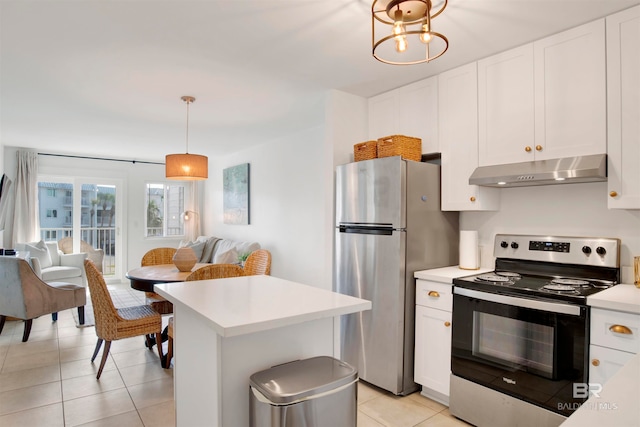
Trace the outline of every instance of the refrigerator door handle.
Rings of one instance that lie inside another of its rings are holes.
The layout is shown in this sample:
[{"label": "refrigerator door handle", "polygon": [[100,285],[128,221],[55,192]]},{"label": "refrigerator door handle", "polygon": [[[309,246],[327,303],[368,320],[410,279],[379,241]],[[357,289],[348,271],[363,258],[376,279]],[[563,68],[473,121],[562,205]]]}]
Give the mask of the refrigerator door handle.
[{"label": "refrigerator door handle", "polygon": [[368,234],[375,235],[391,235],[397,230],[392,227],[381,227],[359,226],[351,226],[339,225],[338,228],[340,233]]}]

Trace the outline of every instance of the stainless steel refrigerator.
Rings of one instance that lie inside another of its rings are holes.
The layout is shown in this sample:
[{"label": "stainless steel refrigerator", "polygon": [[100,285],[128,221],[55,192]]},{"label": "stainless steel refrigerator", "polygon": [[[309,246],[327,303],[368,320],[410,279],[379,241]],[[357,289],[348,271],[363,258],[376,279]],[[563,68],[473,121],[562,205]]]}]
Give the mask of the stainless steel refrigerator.
[{"label": "stainless steel refrigerator", "polygon": [[440,211],[440,165],[402,160],[399,156],[350,163],[336,167],[336,222],[334,276],[334,291],[372,301],[372,310],[344,316],[341,320],[341,359],[357,368],[360,379],[398,395],[407,395],[419,387],[413,382],[414,362],[415,288],[414,271],[458,264],[458,213]]}]

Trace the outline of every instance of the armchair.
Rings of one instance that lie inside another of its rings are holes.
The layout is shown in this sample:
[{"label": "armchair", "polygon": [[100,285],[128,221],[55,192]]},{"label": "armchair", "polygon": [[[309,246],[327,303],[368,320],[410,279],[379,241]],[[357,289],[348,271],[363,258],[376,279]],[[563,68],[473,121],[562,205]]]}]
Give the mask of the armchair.
[{"label": "armchair", "polygon": [[[83,240],[81,240],[80,245],[80,252],[87,254],[87,258],[93,262],[98,270],[102,273],[103,271],[104,250],[95,248],[90,244]],[[58,248],[65,254],[73,254],[73,237],[66,237],[58,240]]]},{"label": "armchair", "polygon": [[27,261],[20,258],[8,256],[0,256],[0,332],[1,334],[7,316],[25,320],[22,342],[26,342],[29,337],[33,319],[46,314],[52,314],[64,310],[77,307],[80,324],[84,324],[84,307],[86,303],[86,288],[81,285],[62,282],[56,282],[46,283],[38,277]]},{"label": "armchair", "polygon": [[84,259],[88,257],[86,253],[66,254],[59,250],[57,242],[41,242],[21,243],[17,243],[15,248],[19,251],[29,251],[30,255],[31,263],[36,274],[44,281],[48,283],[53,282],[64,282],[76,284],[85,287],[87,286],[86,275],[84,267]]}]

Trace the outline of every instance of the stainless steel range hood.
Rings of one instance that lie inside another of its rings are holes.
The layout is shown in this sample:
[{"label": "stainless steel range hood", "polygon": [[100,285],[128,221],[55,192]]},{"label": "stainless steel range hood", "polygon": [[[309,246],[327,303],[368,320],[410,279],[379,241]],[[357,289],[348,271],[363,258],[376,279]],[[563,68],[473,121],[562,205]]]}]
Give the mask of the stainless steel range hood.
[{"label": "stainless steel range hood", "polygon": [[573,183],[607,181],[607,161],[606,154],[599,154],[556,159],[534,161],[510,164],[478,167],[469,178],[469,184],[474,185],[502,188]]}]

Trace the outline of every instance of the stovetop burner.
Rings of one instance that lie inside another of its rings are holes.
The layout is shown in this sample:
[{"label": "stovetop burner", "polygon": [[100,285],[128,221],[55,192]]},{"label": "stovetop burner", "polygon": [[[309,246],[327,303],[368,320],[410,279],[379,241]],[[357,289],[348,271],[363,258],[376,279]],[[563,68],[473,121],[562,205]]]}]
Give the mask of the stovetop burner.
[{"label": "stovetop burner", "polygon": [[453,285],[486,292],[535,298],[556,299],[584,305],[588,296],[614,285],[619,282],[619,253],[620,243],[618,239],[602,238],[565,237],[511,235],[496,235],[494,245],[494,253],[496,257],[495,270],[489,273],[455,279]]}]

